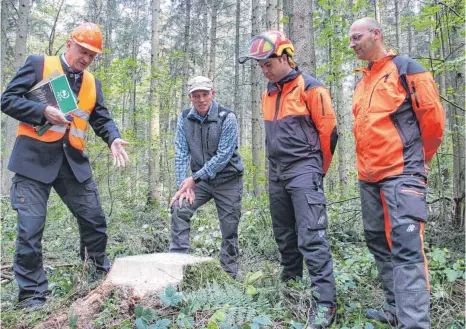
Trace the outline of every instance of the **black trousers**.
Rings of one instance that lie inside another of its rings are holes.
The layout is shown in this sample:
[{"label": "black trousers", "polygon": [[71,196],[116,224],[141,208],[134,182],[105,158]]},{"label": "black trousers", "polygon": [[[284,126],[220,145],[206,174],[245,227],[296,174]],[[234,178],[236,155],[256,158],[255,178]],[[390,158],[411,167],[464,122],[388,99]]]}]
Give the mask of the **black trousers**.
[{"label": "black trousers", "polygon": [[336,306],[336,291],[333,273],[333,260],[329,242],[326,235],[326,231],[328,223],[328,217],[326,207],[326,200],[322,186],[322,175],[317,173],[307,173],[286,180],[274,181],[269,179],[269,197],[274,236],[281,254],[281,263],[283,267],[282,280],[287,281],[303,275],[303,259],[306,263],[311,281],[311,286],[318,294],[317,303],[332,306]]},{"label": "black trousers", "polygon": [[18,224],[14,265],[15,277],[19,287],[19,301],[29,298],[45,298],[44,295],[48,288],[47,280],[43,266],[42,245],[42,238],[46,219],[47,203],[52,186],[70,210],[77,219],[80,235],[80,255],[82,259],[88,258],[94,262],[97,270],[108,272],[110,267],[105,251],[107,242],[107,230],[105,214],[101,206],[96,184],[92,177],[82,183],[77,181],[65,157],[57,177],[51,184],[45,184],[30,178],[18,174],[14,175],[10,193],[12,208],[18,212]]},{"label": "black trousers", "polygon": [[202,181],[195,186],[195,200],[192,206],[184,202],[182,207],[180,208],[177,200],[172,207],[170,252],[189,253],[190,249],[190,221],[196,210],[213,198],[215,202],[217,210],[222,239],[220,254],[220,263],[225,272],[231,276],[236,277],[238,269],[238,264],[237,260],[239,255],[238,240],[238,227],[241,214],[241,205],[243,186],[242,176],[236,176],[225,182],[210,182]]}]

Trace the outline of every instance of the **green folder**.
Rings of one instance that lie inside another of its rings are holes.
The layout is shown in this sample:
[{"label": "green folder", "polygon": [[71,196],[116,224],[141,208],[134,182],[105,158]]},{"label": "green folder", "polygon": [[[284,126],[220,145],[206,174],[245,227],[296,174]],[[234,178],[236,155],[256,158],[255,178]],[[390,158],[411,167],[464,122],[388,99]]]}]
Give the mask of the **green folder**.
[{"label": "green folder", "polygon": [[[63,74],[44,83],[40,83],[35,87],[25,94],[25,98],[34,101],[49,105],[61,110],[64,114],[77,109],[78,100],[71,89],[66,76]],[[47,123],[42,126],[37,126],[34,128],[39,135],[41,135],[51,128],[53,124]]]}]

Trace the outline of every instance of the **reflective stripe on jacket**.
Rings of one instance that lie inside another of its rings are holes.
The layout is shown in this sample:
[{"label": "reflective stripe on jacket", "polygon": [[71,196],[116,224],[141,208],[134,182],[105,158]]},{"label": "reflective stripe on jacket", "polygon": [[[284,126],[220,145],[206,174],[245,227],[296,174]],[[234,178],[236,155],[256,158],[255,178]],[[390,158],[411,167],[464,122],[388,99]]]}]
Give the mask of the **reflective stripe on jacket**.
[{"label": "reflective stripe on jacket", "polygon": [[268,88],[262,95],[262,111],[265,123],[266,135],[266,146],[267,156],[270,162],[269,173],[269,179],[287,179],[304,173],[315,172],[325,174],[329,168],[338,137],[335,115],[328,90],[316,79],[308,75],[292,70],[286,77],[277,83],[269,83]]},{"label": "reflective stripe on jacket", "polygon": [[[83,75],[81,88],[78,95],[79,103],[79,108],[72,112],[73,119],[70,125],[69,134],[69,140],[71,145],[77,149],[83,151],[85,147],[85,135],[87,130],[89,118],[91,113],[94,109],[96,101],[96,84],[93,75],[87,71],[83,71]],[[62,138],[66,132],[66,126],[58,125],[54,125],[42,135],[40,137],[32,126],[20,122],[17,132],[17,135],[23,135],[45,142],[53,142]],[[62,74],[64,73],[59,56],[45,56],[44,61],[43,77],[47,76],[53,72],[58,70]]]},{"label": "reflective stripe on jacket", "polygon": [[356,86],[353,97],[353,113],[355,118],[353,128],[356,141],[357,164],[359,179],[370,182],[376,182],[390,176],[405,174],[426,172],[425,163],[431,160],[441,142],[445,121],[444,113],[433,77],[417,62],[409,58],[396,55],[391,51],[388,56],[374,62],[367,68],[360,68],[356,70],[365,74]]}]

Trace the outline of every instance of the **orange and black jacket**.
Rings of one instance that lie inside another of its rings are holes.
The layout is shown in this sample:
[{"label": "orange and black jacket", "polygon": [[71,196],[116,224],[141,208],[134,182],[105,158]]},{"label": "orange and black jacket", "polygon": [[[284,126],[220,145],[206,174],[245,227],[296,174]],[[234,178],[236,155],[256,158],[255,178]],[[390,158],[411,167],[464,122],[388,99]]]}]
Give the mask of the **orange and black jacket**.
[{"label": "orange and black jacket", "polygon": [[262,111],[265,123],[266,135],[266,150],[269,161],[269,180],[285,180],[306,173],[313,172],[325,174],[329,167],[338,138],[335,115],[328,90],[318,81],[314,78],[293,69],[287,76],[277,83],[269,83],[267,88],[262,97]]},{"label": "orange and black jacket", "polygon": [[[83,151],[84,144],[78,145],[70,140],[72,134],[73,124],[57,139],[39,140],[39,136],[30,135],[22,123],[20,124],[17,137],[10,158],[8,169],[16,173],[47,184],[53,182],[57,176],[63,161],[68,162],[77,180],[81,183],[91,177],[92,173],[88,157]],[[44,78],[45,62],[46,58],[42,56],[29,56],[26,61],[13,78],[2,95],[1,100],[1,111],[23,123],[31,125],[41,125],[45,123],[44,112],[46,105],[26,99],[22,96]],[[64,72],[74,93],[80,97],[80,102],[89,104],[88,115],[86,119],[96,134],[100,137],[110,146],[114,139],[121,136],[107,109],[103,103],[103,97],[100,80],[94,78],[90,73],[86,72],[94,87],[91,91],[86,90],[83,94],[83,74],[75,80],[75,73],[61,60],[53,57],[48,59],[53,61],[56,70]],[[92,99],[92,103],[86,100],[86,97]]]},{"label": "orange and black jacket", "polygon": [[426,174],[426,163],[431,160],[442,140],[445,118],[434,79],[420,64],[409,58],[396,55],[392,51],[387,56],[370,64],[368,68],[360,68],[356,70],[362,72],[363,76],[356,86],[353,97],[353,113],[355,118],[353,128],[356,141],[357,164],[359,179],[370,182],[376,182],[388,177],[403,174]]}]

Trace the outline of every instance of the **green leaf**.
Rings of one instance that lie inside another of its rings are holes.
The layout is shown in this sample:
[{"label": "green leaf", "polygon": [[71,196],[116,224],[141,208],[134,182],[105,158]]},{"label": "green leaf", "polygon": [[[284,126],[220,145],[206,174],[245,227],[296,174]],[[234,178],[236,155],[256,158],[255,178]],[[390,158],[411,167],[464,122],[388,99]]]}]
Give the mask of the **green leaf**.
[{"label": "green leaf", "polygon": [[211,319],[212,320],[209,320],[207,327],[207,329],[219,329],[219,326],[216,321],[215,321]]},{"label": "green leaf", "polygon": [[447,278],[448,282],[454,282],[458,277],[458,272],[454,270],[450,269],[446,269],[445,271]]},{"label": "green leaf", "polygon": [[280,23],[288,24],[290,23],[290,19],[289,16],[284,16],[284,17],[280,19]]},{"label": "green leaf", "polygon": [[252,284],[253,283],[260,279],[264,276],[264,273],[262,271],[258,271],[253,273],[249,272],[248,273],[246,279],[246,285]]},{"label": "green leaf", "polygon": [[143,318],[146,322],[150,322],[151,321],[155,318],[156,314],[156,311],[154,309],[150,308],[147,308],[143,310],[141,318]]},{"label": "green leaf", "polygon": [[304,328],[304,324],[300,322],[298,322],[291,320],[290,322],[291,326],[295,329],[302,329]]},{"label": "green leaf", "polygon": [[174,286],[170,285],[169,284],[165,290],[165,295],[169,297],[172,297],[176,292],[176,290]]},{"label": "green leaf", "polygon": [[225,312],[222,310],[218,310],[212,315],[211,320],[212,320],[220,322],[224,322],[225,320]]},{"label": "green leaf", "polygon": [[136,318],[139,318],[143,316],[143,307],[141,305],[137,305],[135,308],[135,312]]},{"label": "green leaf", "polygon": [[251,296],[253,296],[257,294],[257,291],[254,286],[250,285],[248,285],[247,288],[247,294]]},{"label": "green leaf", "polygon": [[260,325],[270,325],[273,323],[267,317],[263,316],[258,316],[254,318],[253,319],[253,323],[256,323]]},{"label": "green leaf", "polygon": [[139,329],[147,329],[147,325],[145,321],[141,318],[137,318],[135,322],[136,328]]},{"label": "green leaf", "polygon": [[254,323],[251,324],[250,328],[253,329],[259,329],[260,328],[259,324],[258,324],[254,322]]},{"label": "green leaf", "polygon": [[171,321],[167,319],[160,319],[162,320],[158,320],[155,324],[153,324],[146,329],[165,329],[170,325]]},{"label": "green leaf", "polygon": [[365,322],[364,329],[374,329],[374,326],[369,322]]}]

